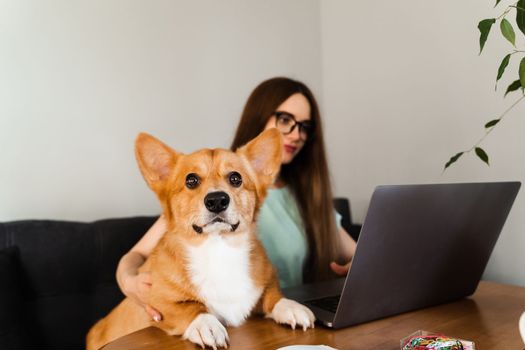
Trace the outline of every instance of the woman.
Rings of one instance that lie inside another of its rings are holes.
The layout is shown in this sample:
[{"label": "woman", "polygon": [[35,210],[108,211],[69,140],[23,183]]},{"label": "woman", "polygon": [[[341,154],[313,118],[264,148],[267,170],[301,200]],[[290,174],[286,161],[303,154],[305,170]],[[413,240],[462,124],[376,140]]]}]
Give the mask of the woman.
[{"label": "woman", "polygon": [[[283,153],[281,170],[273,189],[268,190],[268,195],[259,213],[258,224],[259,235],[270,259],[277,269],[279,279],[282,287],[300,284],[304,282],[329,278],[332,271],[339,275],[345,275],[348,271],[356,244],[343,228],[336,224],[336,216],[332,203],[332,195],[325,151],[321,121],[318,105],[310,89],[302,83],[288,78],[274,78],[263,82],[251,93],[243,112],[231,148],[235,150],[255,137],[263,130],[275,127],[281,131],[283,138]],[[153,319],[159,321],[161,314],[143,302],[151,285],[150,278],[147,273],[138,274],[138,268],[142,265],[164,233],[166,224],[162,215],[138,243],[121,259],[117,271],[117,281],[124,294],[142,304]]]}]

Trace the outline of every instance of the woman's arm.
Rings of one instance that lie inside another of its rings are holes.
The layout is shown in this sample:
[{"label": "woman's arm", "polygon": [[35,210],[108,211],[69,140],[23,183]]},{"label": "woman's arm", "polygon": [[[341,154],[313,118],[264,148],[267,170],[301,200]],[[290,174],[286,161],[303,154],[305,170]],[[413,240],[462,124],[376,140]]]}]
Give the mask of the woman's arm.
[{"label": "woman's arm", "polygon": [[349,269],[351,265],[352,259],[355,253],[356,247],[356,243],[351,236],[347,233],[345,229],[341,227],[338,232],[339,237],[341,244],[341,252],[340,254],[342,259],[348,263],[341,265],[337,264],[335,261],[330,264],[331,269],[337,274],[343,276],[347,274]]},{"label": "woman's arm", "polygon": [[130,251],[123,256],[120,261],[117,268],[116,275],[117,282],[123,293],[145,308],[149,315],[156,321],[160,321],[162,316],[159,312],[151,307],[145,302],[151,286],[151,278],[149,272],[144,272],[140,273],[138,271],[166,231],[166,221],[162,215],[159,218],[138,242],[132,247]]},{"label": "woman's arm", "polygon": [[356,247],[356,243],[352,237],[347,232],[344,228],[341,227],[338,232],[341,243],[341,247],[342,249],[341,253],[342,257],[345,261],[348,261],[352,259],[355,253]]}]

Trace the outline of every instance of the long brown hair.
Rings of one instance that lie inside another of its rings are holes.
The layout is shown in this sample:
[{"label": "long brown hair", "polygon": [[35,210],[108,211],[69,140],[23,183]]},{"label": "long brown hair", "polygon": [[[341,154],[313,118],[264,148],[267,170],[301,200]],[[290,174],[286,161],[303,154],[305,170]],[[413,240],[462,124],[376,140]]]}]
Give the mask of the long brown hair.
[{"label": "long brown hair", "polygon": [[255,137],[263,130],[277,108],[281,104],[292,95],[298,93],[304,95],[309,102],[311,109],[311,119],[316,130],[309,137],[301,150],[289,164],[282,164],[279,177],[290,189],[296,200],[303,222],[309,246],[309,253],[307,262],[303,270],[304,281],[326,279],[332,274],[328,264],[338,258],[339,240],[334,215],[330,177],[326,158],[322,127],[318,105],[315,98],[309,88],[301,82],[283,77],[277,77],[265,81],[258,85],[249,97],[243,111],[231,148],[235,150]]}]

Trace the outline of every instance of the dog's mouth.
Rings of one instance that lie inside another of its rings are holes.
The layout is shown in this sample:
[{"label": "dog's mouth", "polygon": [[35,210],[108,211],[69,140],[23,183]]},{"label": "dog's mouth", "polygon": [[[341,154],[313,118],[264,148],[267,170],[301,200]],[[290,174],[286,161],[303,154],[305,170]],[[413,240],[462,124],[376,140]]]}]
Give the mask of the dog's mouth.
[{"label": "dog's mouth", "polygon": [[226,221],[222,218],[218,216],[214,218],[211,221],[206,224],[202,226],[199,226],[195,224],[192,225],[192,227],[196,233],[200,234],[203,233],[204,229],[205,228],[215,224],[220,223],[225,224],[230,226],[230,232],[235,232],[238,227],[240,223],[240,221],[234,224],[232,224]]}]

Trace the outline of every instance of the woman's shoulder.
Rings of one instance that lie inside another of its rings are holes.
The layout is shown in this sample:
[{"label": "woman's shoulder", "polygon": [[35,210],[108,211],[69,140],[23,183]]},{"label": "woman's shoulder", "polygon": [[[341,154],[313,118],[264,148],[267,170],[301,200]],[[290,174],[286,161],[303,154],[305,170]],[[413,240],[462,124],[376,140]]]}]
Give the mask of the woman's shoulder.
[{"label": "woman's shoulder", "polygon": [[265,200],[266,202],[277,201],[281,201],[295,203],[295,199],[292,194],[288,186],[283,186],[281,187],[275,187],[269,188],[267,192],[267,196]]},{"label": "woman's shoulder", "polygon": [[262,217],[269,213],[277,217],[282,220],[284,216],[290,217],[295,221],[300,220],[299,210],[295,198],[292,193],[289,187],[284,186],[286,187],[272,188],[269,189],[265,200],[262,207]]}]

